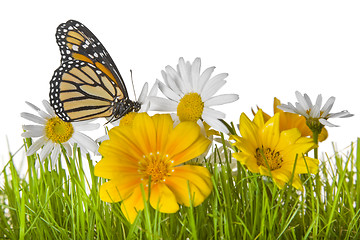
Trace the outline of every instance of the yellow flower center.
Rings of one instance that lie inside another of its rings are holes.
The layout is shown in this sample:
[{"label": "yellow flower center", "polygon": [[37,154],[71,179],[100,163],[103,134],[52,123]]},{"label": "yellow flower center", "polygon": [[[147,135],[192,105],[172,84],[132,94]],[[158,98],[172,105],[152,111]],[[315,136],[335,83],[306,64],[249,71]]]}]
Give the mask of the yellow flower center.
[{"label": "yellow flower center", "polygon": [[188,93],[181,99],[178,105],[177,110],[177,114],[179,117],[180,121],[191,121],[195,122],[199,119],[201,118],[203,111],[204,107],[204,103],[202,101],[201,96],[197,93]]},{"label": "yellow flower center", "polygon": [[271,171],[274,170],[281,168],[283,161],[282,157],[279,152],[274,152],[276,151],[269,148],[264,149],[263,146],[261,149],[259,148],[256,149],[256,153],[255,156],[257,160],[257,165],[259,166],[263,166],[267,168],[270,168]]},{"label": "yellow flower center", "polygon": [[169,159],[168,155],[163,155],[158,152],[159,153],[153,154],[155,153],[151,153],[146,156],[144,154],[143,158],[139,162],[139,170],[138,170],[141,175],[143,175],[142,180],[147,182],[151,177],[151,182],[155,184],[160,182],[164,182],[166,181],[166,177],[170,176],[174,171],[173,160]]},{"label": "yellow flower center", "polygon": [[128,113],[124,116],[122,117],[120,121],[120,125],[125,126],[132,126],[133,122],[134,119],[137,113],[135,112],[130,112]]},{"label": "yellow flower center", "polygon": [[65,122],[61,120],[61,119],[57,117],[53,117],[47,121],[45,128],[45,133],[48,138],[54,142],[59,143],[57,142],[63,143],[69,140],[72,136],[74,132],[73,125],[69,122]]}]

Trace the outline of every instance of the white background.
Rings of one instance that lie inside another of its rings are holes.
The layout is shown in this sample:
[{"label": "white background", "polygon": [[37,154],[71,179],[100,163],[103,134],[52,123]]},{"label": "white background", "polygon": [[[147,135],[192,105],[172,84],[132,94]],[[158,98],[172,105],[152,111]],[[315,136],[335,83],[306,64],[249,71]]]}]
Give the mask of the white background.
[{"label": "white background", "polygon": [[[22,144],[22,124],[30,124],[19,116],[21,112],[33,112],[24,102],[29,101],[40,107],[42,99],[48,99],[49,81],[60,62],[60,54],[55,39],[55,31],[58,25],[70,19],[75,19],[85,24],[101,41],[110,53],[126,81],[129,93],[133,99],[129,70],[132,69],[137,95],[145,81],[153,84],[156,78],[161,79],[161,71],[167,65],[176,66],[179,56],[191,61],[196,57],[202,57],[202,69],[216,65],[215,73],[229,72],[228,82],[219,93],[237,93],[241,97],[237,102],[218,108],[227,114],[226,120],[237,122],[242,111],[251,116],[251,108],[261,107],[267,112],[272,114],[273,97],[277,97],[283,102],[296,102],[295,91],[306,92],[315,101],[317,94],[321,93],[326,101],[331,95],[336,97],[333,113],[347,109],[356,116],[348,119],[335,119],[331,121],[342,126],[338,128],[328,128],[329,134],[328,140],[320,145],[320,151],[327,151],[331,154],[332,142],[336,142],[340,150],[348,151],[347,147],[360,136],[359,126],[360,108],[359,102],[360,56],[360,2],[353,1],[220,1],[128,1],[63,1],[3,1],[0,8],[0,64],[1,70],[0,105],[1,109],[0,126],[0,168],[8,159],[7,137],[10,149],[13,154]],[[24,157],[20,151],[15,159],[20,162]],[[103,134],[102,130],[91,136],[95,138]]]}]

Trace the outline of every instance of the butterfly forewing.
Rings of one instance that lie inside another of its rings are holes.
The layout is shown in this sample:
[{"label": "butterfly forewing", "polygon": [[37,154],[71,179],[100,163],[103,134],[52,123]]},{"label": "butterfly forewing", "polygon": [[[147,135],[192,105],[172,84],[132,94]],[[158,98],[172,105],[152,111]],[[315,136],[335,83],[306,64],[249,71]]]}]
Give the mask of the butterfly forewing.
[{"label": "butterfly forewing", "polygon": [[121,90],[107,75],[95,66],[87,62],[76,60],[71,60],[62,64],[54,73],[53,77],[50,82],[50,102],[58,116],[65,121],[77,121],[91,119],[95,117],[109,117],[113,115],[114,109],[114,104],[117,99],[123,99],[124,96]]},{"label": "butterfly forewing", "polygon": [[101,70],[103,72],[109,76],[119,87],[122,91],[125,96],[128,97],[127,91],[120,73],[117,68],[110,55],[105,48],[97,38],[86,26],[79,22],[74,20],[70,20],[65,23],[59,25],[56,32],[56,39],[59,46],[62,57],[61,61],[64,63],[70,60],[79,60],[91,63]]},{"label": "butterfly forewing", "polygon": [[139,111],[140,107],[140,103],[129,100],[125,84],[120,74],[111,57],[104,47],[92,32],[81,23],[74,20],[70,20],[65,23],[59,25],[56,32],[56,39],[62,56],[61,61],[61,65],[54,73],[53,77],[50,82],[50,103],[59,117],[65,121],[78,121],[104,117],[111,117],[111,119],[117,119],[131,111]]}]

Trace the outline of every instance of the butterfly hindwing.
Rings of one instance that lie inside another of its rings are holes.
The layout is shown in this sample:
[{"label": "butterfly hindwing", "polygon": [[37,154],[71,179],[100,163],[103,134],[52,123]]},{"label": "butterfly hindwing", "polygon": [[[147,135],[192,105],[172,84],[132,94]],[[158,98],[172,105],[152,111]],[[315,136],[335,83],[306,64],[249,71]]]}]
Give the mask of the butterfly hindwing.
[{"label": "butterfly hindwing", "polygon": [[65,121],[77,121],[91,119],[95,117],[109,117],[113,115],[114,111],[114,103],[119,99],[124,99],[124,96],[120,88],[103,72],[95,66],[87,62],[78,60],[69,60],[71,61],[64,62],[54,73],[53,77],[50,82],[50,102],[58,116]]}]

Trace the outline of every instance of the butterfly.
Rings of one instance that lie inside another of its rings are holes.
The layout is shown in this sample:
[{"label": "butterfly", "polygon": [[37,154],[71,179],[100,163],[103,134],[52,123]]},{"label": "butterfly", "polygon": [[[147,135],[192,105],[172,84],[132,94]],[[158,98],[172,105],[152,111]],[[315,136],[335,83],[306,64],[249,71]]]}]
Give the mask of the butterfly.
[{"label": "butterfly", "polygon": [[139,102],[130,100],[122,77],[111,57],[105,48],[92,32],[83,24],[74,20],[70,20],[65,23],[59,25],[56,32],[56,40],[60,49],[61,57],[61,63],[60,67],[56,69],[50,82],[50,94],[49,92],[50,103],[58,117],[66,122],[87,120],[95,118],[110,117],[110,121],[118,119],[132,111],[139,111],[141,106]]}]

